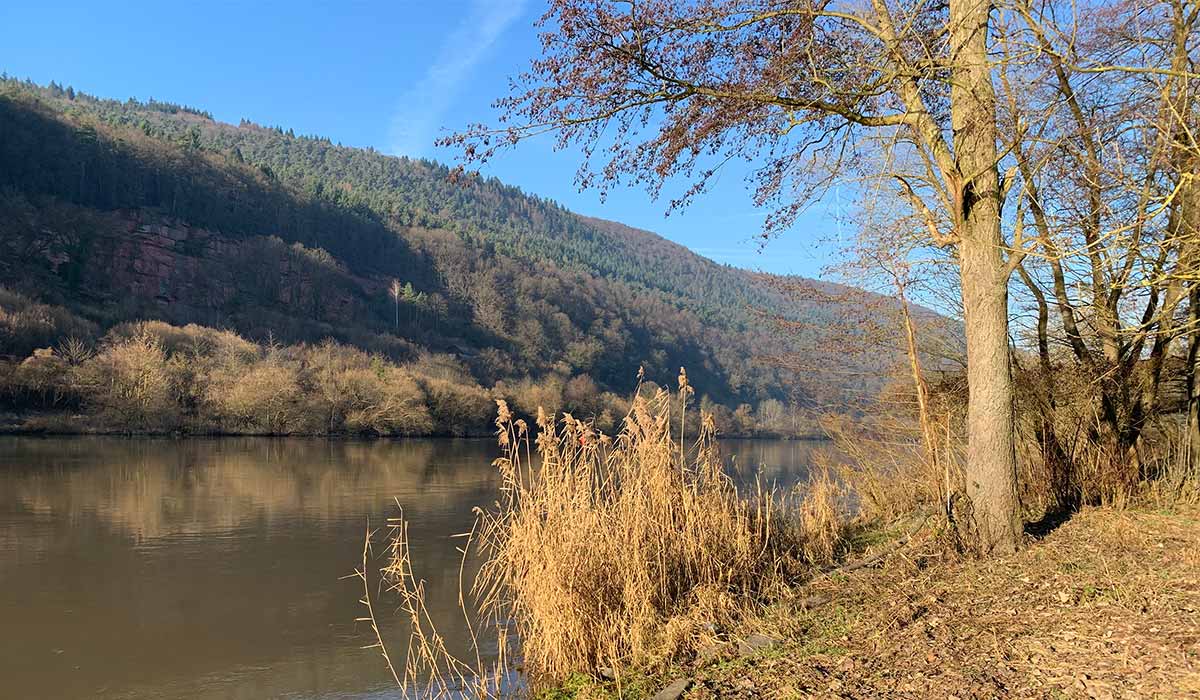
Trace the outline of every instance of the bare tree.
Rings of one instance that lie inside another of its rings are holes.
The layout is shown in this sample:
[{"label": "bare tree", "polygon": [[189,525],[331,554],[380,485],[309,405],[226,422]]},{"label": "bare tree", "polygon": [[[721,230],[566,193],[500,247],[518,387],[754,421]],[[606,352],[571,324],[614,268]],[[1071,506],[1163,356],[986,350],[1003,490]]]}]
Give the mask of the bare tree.
[{"label": "bare tree", "polygon": [[[1018,276],[1038,315],[1034,333],[1042,378],[1041,403],[1052,414],[1067,400],[1052,377],[1064,363],[1088,379],[1083,384],[1094,389],[1097,420],[1084,435],[1110,458],[1126,483],[1139,479],[1138,441],[1161,410],[1162,382],[1173,342],[1183,336],[1195,337],[1197,323],[1181,317],[1184,305],[1194,310],[1197,255],[1196,194],[1192,183],[1197,170],[1194,97],[1196,29],[1200,5],[1191,0],[1074,5],[1013,0],[999,29],[1011,54],[1023,53],[1031,59],[1004,65],[997,75],[1005,102],[1004,139],[1011,144],[1013,187],[1021,203],[1015,223],[1036,253],[1022,260]],[[1068,441],[1055,435],[1051,420],[1043,420],[1040,437],[1048,456],[1065,464]],[[1081,496],[1067,487],[1059,498],[1070,508]],[[1194,361],[1184,360],[1190,396]],[[1061,483],[1068,487],[1072,475],[1063,473]]]},{"label": "bare tree", "polygon": [[1000,229],[1003,203],[993,61],[989,58],[993,2],[975,0],[949,0],[948,4],[868,1],[723,0],[616,2],[601,0],[554,0],[541,22],[543,53],[516,82],[513,94],[497,102],[504,114],[500,128],[478,125],[443,142],[462,146],[468,160],[484,161],[498,149],[539,133],[556,132],[559,145],[578,144],[585,154],[578,178],[582,186],[610,187],[624,181],[646,185],[654,195],[675,176],[691,178],[692,184],[671,206],[685,206],[726,162],[741,158],[757,164],[755,202],[773,208],[764,234],[783,230],[815,195],[840,176],[890,170],[889,152],[903,150],[924,167],[916,173],[889,173],[926,220],[929,245],[953,247],[959,264],[966,332],[970,392],[966,484],[981,552],[1011,551],[1018,545],[1021,522],[1018,511],[1008,328],[1008,279],[1021,253],[1006,257]]},{"label": "bare tree", "polygon": [[399,308],[400,300],[403,294],[403,287],[398,279],[393,279],[389,287],[389,294],[394,301],[395,313],[395,328],[398,333],[399,327]]}]

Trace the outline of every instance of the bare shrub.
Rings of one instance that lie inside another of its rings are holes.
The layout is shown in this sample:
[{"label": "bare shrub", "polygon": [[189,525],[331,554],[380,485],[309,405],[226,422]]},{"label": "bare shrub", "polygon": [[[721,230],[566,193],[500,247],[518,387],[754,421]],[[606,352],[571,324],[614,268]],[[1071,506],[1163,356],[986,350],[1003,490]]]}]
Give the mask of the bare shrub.
[{"label": "bare shrub", "polygon": [[432,420],[424,402],[423,392],[414,379],[401,370],[393,367],[373,369],[353,369],[343,371],[339,379],[347,394],[347,411],[344,419],[346,429],[351,432],[370,433],[381,435],[403,435],[427,433],[432,427]]},{"label": "bare shrub", "polygon": [[537,379],[527,377],[497,387],[497,393],[507,400],[518,413],[531,417],[536,416],[541,409],[551,416],[557,415],[562,410],[565,385],[560,377],[552,375]]},{"label": "bare shrub", "polygon": [[451,355],[426,352],[421,352],[414,361],[405,365],[405,369],[415,376],[458,383],[474,383],[473,379],[469,369],[459,360]]},{"label": "bare shrub", "polygon": [[62,358],[69,366],[77,366],[91,358],[94,354],[94,350],[89,342],[81,338],[74,336],[68,336],[59,342],[55,348],[56,354]]},{"label": "bare shrub", "polygon": [[111,340],[96,356],[79,367],[79,385],[88,403],[101,411],[101,417],[125,430],[154,430],[172,427],[178,423],[179,407],[171,388],[171,378],[167,363],[167,357],[159,340],[149,333],[139,333],[128,338]]},{"label": "bare shrub", "polygon": [[180,327],[159,321],[140,321],[119,324],[109,331],[108,338],[127,339],[142,335],[154,337],[167,355],[185,355],[195,358],[203,357],[217,363],[249,364],[260,357],[261,349],[259,345],[232,332],[191,324]]},{"label": "bare shrub", "polygon": [[305,349],[300,354],[304,360],[303,373],[307,396],[307,406],[314,415],[314,424],[322,426],[322,431],[334,433],[343,429],[346,414],[351,410],[354,398],[351,394],[349,384],[353,379],[352,370],[370,368],[370,356],[360,350],[339,345],[330,339],[317,346]]},{"label": "bare shrub", "polygon": [[44,403],[57,403],[63,396],[71,391],[69,373],[71,368],[67,361],[51,348],[44,348],[35,351],[13,368],[8,380],[9,390],[27,397],[35,397]]},{"label": "bare shrub", "polygon": [[603,409],[602,398],[599,388],[595,382],[590,376],[584,374],[573,377],[567,381],[563,389],[562,399],[566,410],[570,411],[575,415],[587,417],[596,417]]},{"label": "bare shrub", "polygon": [[301,392],[295,367],[276,363],[261,363],[243,371],[222,371],[211,377],[206,399],[216,415],[238,428],[273,434],[286,434],[301,426]]},{"label": "bare shrub", "polygon": [[490,393],[472,381],[468,383],[441,379],[433,379],[422,377],[419,381],[424,390],[435,429],[439,432],[454,435],[478,434],[480,426],[486,425],[492,413],[492,398]]},{"label": "bare shrub", "polygon": [[409,372],[390,364],[383,359],[349,347],[327,341],[304,353],[306,394],[305,399],[309,420],[318,425],[323,424],[327,432],[370,433],[380,435],[415,434],[430,432],[432,422],[422,389]]}]

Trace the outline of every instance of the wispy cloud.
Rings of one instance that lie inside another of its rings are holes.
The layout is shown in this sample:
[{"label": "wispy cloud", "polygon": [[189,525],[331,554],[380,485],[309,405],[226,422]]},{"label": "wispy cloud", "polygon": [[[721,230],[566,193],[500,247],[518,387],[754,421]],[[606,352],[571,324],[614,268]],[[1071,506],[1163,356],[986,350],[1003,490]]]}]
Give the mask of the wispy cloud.
[{"label": "wispy cloud", "polygon": [[700,255],[714,259],[717,258],[735,258],[750,259],[759,257],[762,253],[752,248],[746,248],[694,247],[690,250]]},{"label": "wispy cloud", "polygon": [[405,93],[390,125],[389,144],[391,152],[398,155],[420,156],[429,154],[445,123],[444,117],[464,84],[495,43],[512,23],[523,14],[526,0],[472,0],[458,25],[443,41],[438,54],[422,78]]}]

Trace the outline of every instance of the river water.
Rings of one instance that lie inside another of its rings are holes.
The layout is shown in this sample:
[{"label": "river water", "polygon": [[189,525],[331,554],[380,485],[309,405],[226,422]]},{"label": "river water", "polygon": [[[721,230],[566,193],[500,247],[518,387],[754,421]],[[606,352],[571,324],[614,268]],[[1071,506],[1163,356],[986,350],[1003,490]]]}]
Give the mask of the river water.
[{"label": "river water", "polygon": [[[361,581],[344,578],[360,565],[365,529],[382,527],[400,502],[407,516],[414,571],[426,581],[430,613],[452,647],[464,649],[467,630],[457,603],[460,557],[451,536],[470,529],[472,508],[496,500],[497,477],[491,463],[498,453],[493,441],[429,439],[363,442],[244,438],[201,439],[39,438],[1,437],[0,442],[0,698],[311,699],[400,697],[377,653],[360,648],[373,641],[368,627],[358,622]],[[745,468],[759,466],[764,480],[785,483],[803,479],[817,442],[722,441],[722,453]],[[376,610],[396,656],[403,630],[392,600],[384,596]]]}]

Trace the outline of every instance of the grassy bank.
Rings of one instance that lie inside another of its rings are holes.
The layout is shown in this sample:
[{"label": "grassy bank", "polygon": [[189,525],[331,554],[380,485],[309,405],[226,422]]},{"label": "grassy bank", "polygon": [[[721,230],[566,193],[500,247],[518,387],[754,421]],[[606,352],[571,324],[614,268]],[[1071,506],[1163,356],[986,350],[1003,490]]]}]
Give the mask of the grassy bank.
[{"label": "grassy bank", "polygon": [[[1200,692],[1200,507],[1183,506],[1166,510],[1088,508],[1049,531],[1034,527],[1026,548],[1014,555],[988,561],[950,557],[936,541],[920,537],[897,549],[892,538],[873,545],[875,550],[891,552],[874,566],[822,576],[721,635],[712,650],[653,674],[633,674],[616,682],[580,675],[543,694],[543,698],[648,698],[679,678],[691,682],[682,698],[1075,697],[1192,697]],[[738,646],[757,634],[772,638],[764,648],[745,653]]]},{"label": "grassy bank", "polygon": [[[471,536],[485,562],[474,587],[482,608],[481,634],[520,639],[520,653],[494,667],[450,658],[432,626],[415,612],[403,683],[420,698],[465,685],[482,698],[504,695],[503,680],[516,669],[543,700],[627,698],[933,697],[1178,696],[1179,689],[1200,691],[1200,482],[1194,465],[1174,442],[1166,441],[1144,452],[1143,480],[1103,494],[1103,505],[1064,511],[1050,507],[1036,462],[1025,468],[1027,536],[1018,554],[980,559],[964,541],[952,449],[927,451],[920,441],[883,428],[830,429],[843,448],[840,457],[818,458],[809,481],[792,492],[737,488],[725,472],[707,416],[697,437],[680,437],[691,395],[685,374],[678,392],[636,397],[619,433],[608,436],[589,423],[540,415],[536,432],[500,402],[502,496],[482,510]],[[407,610],[422,611],[420,578],[400,555],[382,573]],[[534,443],[541,459],[536,469],[531,458]]]}]

